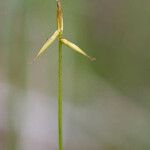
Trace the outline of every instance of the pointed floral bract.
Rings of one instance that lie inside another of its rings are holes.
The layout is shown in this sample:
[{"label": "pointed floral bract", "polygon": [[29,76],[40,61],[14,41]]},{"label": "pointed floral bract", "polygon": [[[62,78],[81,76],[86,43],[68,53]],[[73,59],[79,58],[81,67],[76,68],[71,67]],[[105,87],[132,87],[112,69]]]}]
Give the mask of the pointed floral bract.
[{"label": "pointed floral bract", "polygon": [[96,60],[94,57],[91,57],[84,52],[83,50],[73,43],[65,39],[61,39],[62,43],[71,48],[77,52],[85,56],[91,60],[93,61]]},{"label": "pointed floral bract", "polygon": [[49,46],[53,43],[58,36],[59,35],[59,31],[58,30],[53,33],[53,34],[46,42],[39,51],[37,55],[34,60],[38,58]]}]

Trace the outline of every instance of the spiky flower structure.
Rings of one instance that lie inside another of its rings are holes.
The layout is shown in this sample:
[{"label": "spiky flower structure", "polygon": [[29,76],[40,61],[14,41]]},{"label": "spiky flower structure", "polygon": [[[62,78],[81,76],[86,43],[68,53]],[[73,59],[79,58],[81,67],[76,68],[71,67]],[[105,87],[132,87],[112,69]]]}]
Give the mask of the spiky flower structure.
[{"label": "spiky flower structure", "polygon": [[91,60],[95,60],[95,58],[88,55],[80,48],[76,45],[68,40],[63,38],[63,16],[61,4],[61,0],[56,0],[57,2],[57,29],[52,35],[44,44],[39,51],[34,60],[35,61],[50,45],[58,38],[59,43],[58,44],[58,55],[59,53],[58,62],[58,146],[59,150],[62,150],[63,148],[63,142],[62,125],[62,44],[63,44],[69,47],[79,53],[85,56]]},{"label": "spiky flower structure", "polygon": [[51,37],[49,38],[48,39],[39,51],[37,55],[34,60],[35,60],[51,45],[58,37],[62,43],[63,44],[69,47],[79,53],[85,56],[91,60],[92,60],[92,61],[96,59],[93,57],[91,57],[84,52],[83,50],[73,43],[68,40],[63,38],[62,33],[63,35],[63,16],[61,4],[61,0],[56,0],[57,2],[57,30],[53,33]]}]

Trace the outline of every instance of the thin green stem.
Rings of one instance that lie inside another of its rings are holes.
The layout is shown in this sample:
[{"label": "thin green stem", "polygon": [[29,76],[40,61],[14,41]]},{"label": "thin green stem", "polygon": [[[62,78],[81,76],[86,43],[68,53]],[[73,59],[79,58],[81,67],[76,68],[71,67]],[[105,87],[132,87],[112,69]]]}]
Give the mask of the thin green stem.
[{"label": "thin green stem", "polygon": [[63,142],[62,127],[62,43],[60,39],[61,39],[61,35],[60,34],[59,40],[59,44],[58,48],[59,46],[59,52],[58,50],[59,55],[58,64],[58,141],[59,145],[57,146],[59,146],[59,150],[62,150],[63,148]]}]

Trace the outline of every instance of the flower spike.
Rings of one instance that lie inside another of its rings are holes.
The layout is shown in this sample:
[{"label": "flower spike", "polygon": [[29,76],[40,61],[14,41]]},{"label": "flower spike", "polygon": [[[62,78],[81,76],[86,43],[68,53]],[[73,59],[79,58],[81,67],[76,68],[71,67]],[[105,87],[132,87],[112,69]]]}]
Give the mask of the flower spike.
[{"label": "flower spike", "polygon": [[57,37],[59,37],[59,41],[60,41],[64,44],[71,48],[77,52],[85,56],[91,60],[91,61],[96,60],[94,57],[91,57],[84,52],[83,50],[73,43],[67,40],[62,38],[63,26],[63,16],[61,4],[61,0],[56,0],[57,4],[57,29],[53,34],[46,42],[39,51],[37,55],[33,61],[35,61],[49,46],[54,42]]},{"label": "flower spike", "polygon": [[53,34],[45,43],[39,51],[36,57],[35,57],[34,61],[47,49],[55,40],[58,36],[59,35],[59,31],[57,29]]},{"label": "flower spike", "polygon": [[69,41],[66,39],[61,39],[61,42],[67,46],[71,48],[77,52],[85,56],[91,60],[92,61],[97,60],[93,57],[91,57],[84,52],[83,50],[73,43]]},{"label": "flower spike", "polygon": [[57,0],[57,26],[59,31],[62,32],[63,30],[63,16],[61,4],[60,0]]}]

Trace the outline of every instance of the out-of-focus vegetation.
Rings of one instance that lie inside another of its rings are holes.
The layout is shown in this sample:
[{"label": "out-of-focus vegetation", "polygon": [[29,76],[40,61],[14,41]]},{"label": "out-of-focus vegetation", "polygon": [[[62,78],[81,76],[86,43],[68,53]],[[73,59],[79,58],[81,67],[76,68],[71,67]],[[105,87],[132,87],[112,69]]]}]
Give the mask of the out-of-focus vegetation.
[{"label": "out-of-focus vegetation", "polygon": [[[82,0],[71,1],[67,0],[62,0],[65,26],[64,31],[65,37],[76,43],[92,56],[95,56],[97,60],[92,62],[74,52],[67,47],[63,47],[63,89],[64,147],[65,150],[92,150],[97,150],[101,149],[106,150],[150,150],[150,132],[149,128],[150,124],[150,49],[150,1],[146,0]],[[40,150],[57,149],[57,69],[58,57],[57,42],[49,48],[45,54],[34,64],[30,64],[42,43],[56,28],[56,0],[25,0],[1,0],[0,3],[0,150]]]}]

